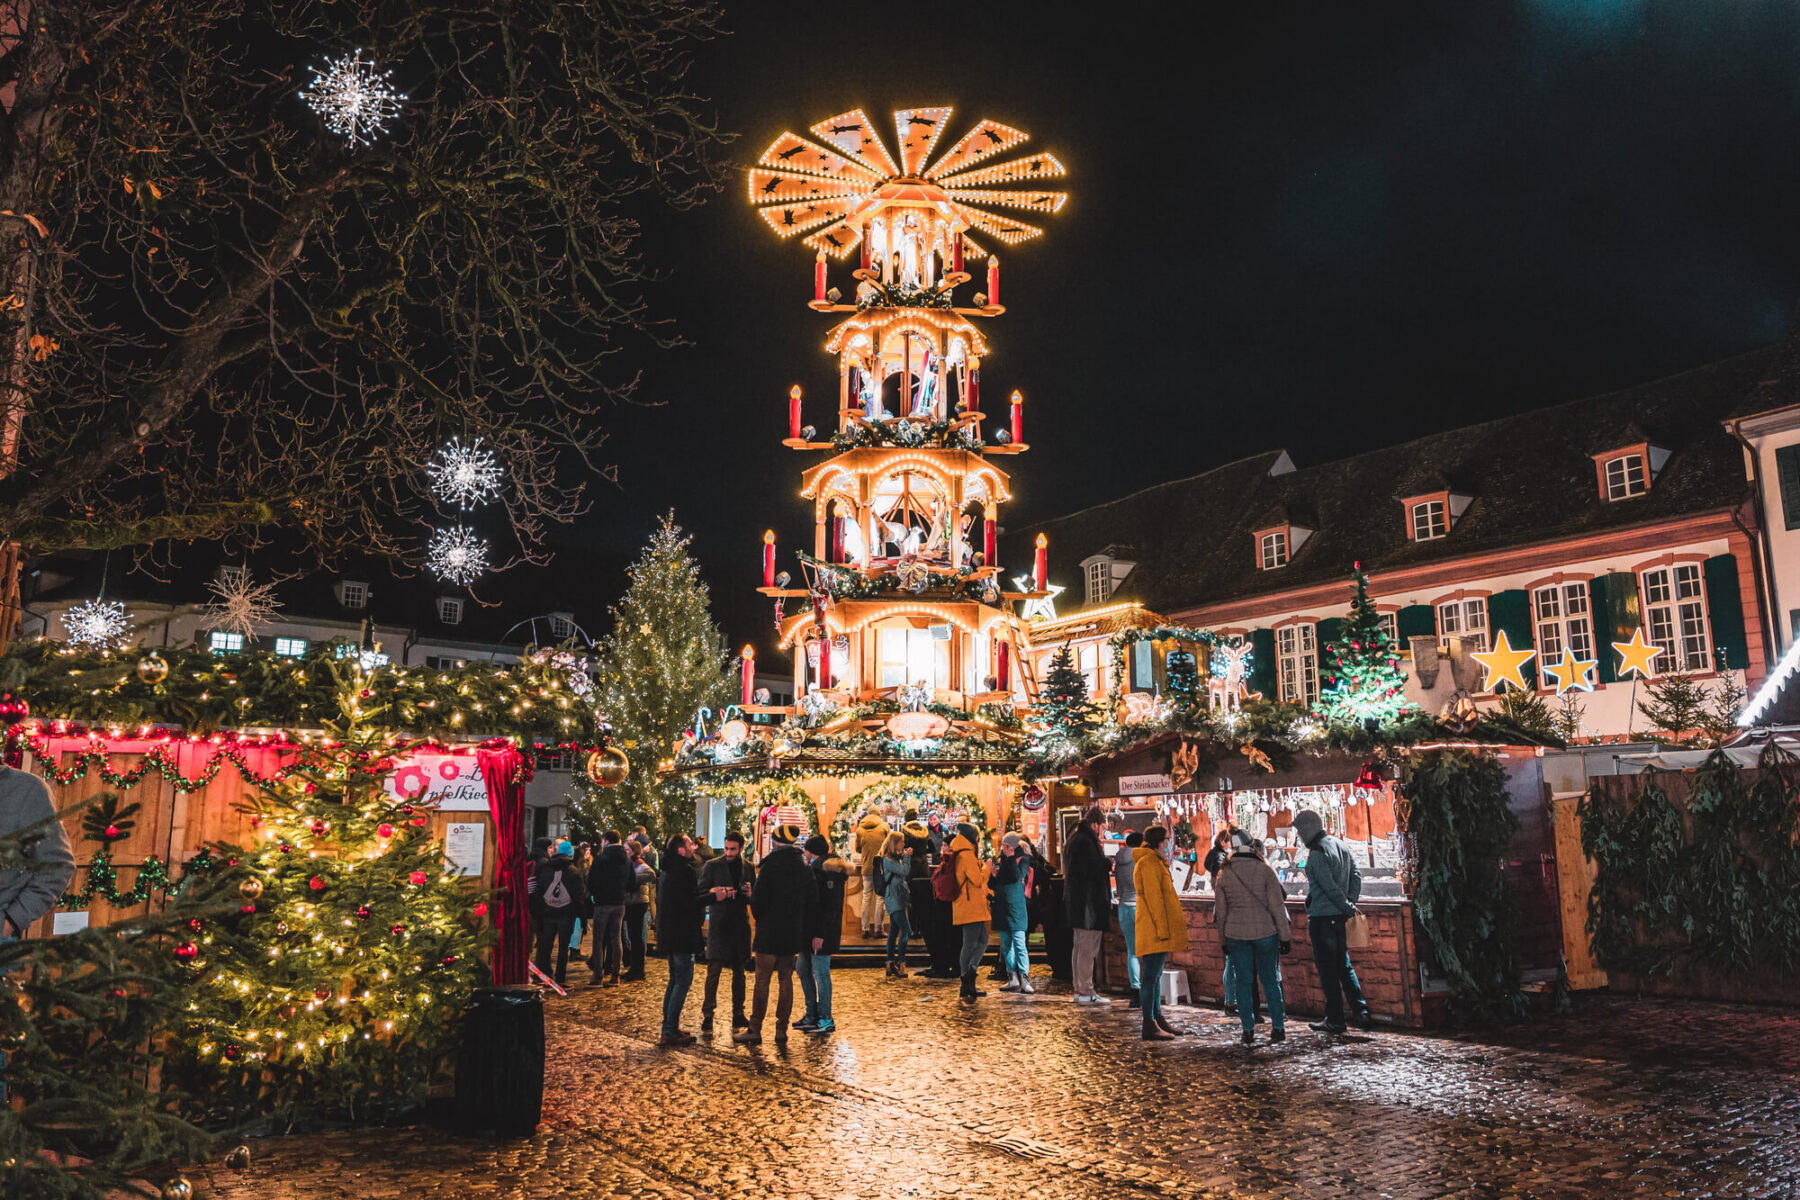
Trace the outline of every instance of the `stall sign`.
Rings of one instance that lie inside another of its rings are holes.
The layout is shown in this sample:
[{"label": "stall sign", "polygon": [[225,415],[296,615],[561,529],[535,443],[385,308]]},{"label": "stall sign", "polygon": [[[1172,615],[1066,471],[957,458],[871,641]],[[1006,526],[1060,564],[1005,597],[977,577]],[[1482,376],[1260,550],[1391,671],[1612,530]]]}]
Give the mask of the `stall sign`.
[{"label": "stall sign", "polygon": [[397,802],[431,806],[443,811],[489,811],[489,805],[486,787],[476,755],[419,754],[410,756],[386,779],[385,788]]},{"label": "stall sign", "polygon": [[1120,796],[1149,795],[1167,793],[1175,790],[1168,775],[1154,774],[1152,775],[1123,775],[1119,777],[1118,790]]}]

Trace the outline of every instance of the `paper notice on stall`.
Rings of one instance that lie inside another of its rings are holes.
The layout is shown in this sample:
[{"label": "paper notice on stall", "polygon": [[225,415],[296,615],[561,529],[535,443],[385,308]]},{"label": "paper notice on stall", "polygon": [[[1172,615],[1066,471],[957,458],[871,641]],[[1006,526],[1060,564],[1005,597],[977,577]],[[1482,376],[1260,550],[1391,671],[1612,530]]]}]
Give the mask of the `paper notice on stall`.
[{"label": "paper notice on stall", "polygon": [[56,912],[53,917],[52,934],[58,936],[76,933],[89,927],[90,915],[86,910],[75,912]]},{"label": "paper notice on stall", "polygon": [[485,822],[452,822],[446,826],[444,855],[459,876],[479,876],[483,871],[486,827]]}]

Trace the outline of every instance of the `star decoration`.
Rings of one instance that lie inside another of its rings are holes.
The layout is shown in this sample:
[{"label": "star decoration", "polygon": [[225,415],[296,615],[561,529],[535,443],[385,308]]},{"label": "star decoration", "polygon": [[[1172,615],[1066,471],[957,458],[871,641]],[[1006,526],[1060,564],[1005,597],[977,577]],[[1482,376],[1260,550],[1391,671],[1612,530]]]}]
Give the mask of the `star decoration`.
[{"label": "star decoration", "polygon": [[247,567],[225,571],[222,577],[208,582],[206,589],[216,597],[201,608],[200,627],[207,630],[235,633],[246,639],[254,638],[258,627],[274,618],[281,606],[274,596],[275,583],[254,585]]},{"label": "star decoration", "polygon": [[1543,673],[1556,680],[1556,694],[1560,696],[1571,690],[1592,691],[1595,685],[1594,674],[1597,661],[1576,658],[1566,646],[1560,659],[1554,663],[1546,662],[1542,664]]},{"label": "star decoration", "polygon": [[1497,635],[1495,649],[1487,652],[1475,652],[1471,655],[1487,672],[1489,690],[1498,691],[1500,683],[1506,683],[1522,691],[1528,690],[1522,674],[1522,668],[1536,656],[1536,650],[1514,650],[1505,631],[1501,630]]},{"label": "star decoration", "polygon": [[1654,659],[1663,652],[1663,648],[1645,642],[1642,626],[1633,631],[1631,639],[1626,642],[1613,642],[1612,647],[1619,656],[1618,678],[1625,679],[1631,671],[1637,671],[1640,678],[1650,679],[1654,674]]},{"label": "star decoration", "polygon": [[128,638],[130,617],[122,603],[97,599],[76,604],[67,609],[62,618],[68,643],[73,646],[88,646],[105,649],[124,643]]},{"label": "star decoration", "polygon": [[[1046,584],[1044,596],[1025,600],[1021,616],[1026,620],[1038,619],[1053,620],[1057,618],[1055,603],[1055,598],[1066,589],[1062,585]],[[1034,591],[1034,581],[1030,576],[1017,576],[1014,581],[1021,591]]]},{"label": "star decoration", "polygon": [[358,49],[315,69],[311,87],[299,93],[300,98],[318,114],[329,131],[346,139],[352,146],[369,144],[381,136],[398,117],[406,97],[393,89],[389,81],[390,72],[379,68]]}]

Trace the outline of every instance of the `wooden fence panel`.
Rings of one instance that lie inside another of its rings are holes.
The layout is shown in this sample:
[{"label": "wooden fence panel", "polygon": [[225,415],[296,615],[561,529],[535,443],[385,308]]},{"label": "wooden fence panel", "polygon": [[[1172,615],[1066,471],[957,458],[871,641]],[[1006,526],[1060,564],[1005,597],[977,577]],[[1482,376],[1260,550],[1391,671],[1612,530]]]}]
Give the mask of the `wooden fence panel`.
[{"label": "wooden fence panel", "polygon": [[1598,869],[1583,853],[1578,808],[1580,797],[1559,797],[1552,800],[1552,824],[1565,963],[1570,987],[1576,991],[1609,986],[1608,974],[1597,963],[1587,930],[1588,905]]}]

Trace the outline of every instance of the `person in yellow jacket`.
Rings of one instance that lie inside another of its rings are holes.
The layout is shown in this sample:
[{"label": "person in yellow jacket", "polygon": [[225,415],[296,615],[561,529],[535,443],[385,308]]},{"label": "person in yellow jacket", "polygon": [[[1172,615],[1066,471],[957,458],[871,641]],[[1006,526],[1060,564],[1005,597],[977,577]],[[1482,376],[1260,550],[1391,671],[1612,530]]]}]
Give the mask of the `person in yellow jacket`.
[{"label": "person in yellow jacket", "polygon": [[1142,1039],[1151,1041],[1172,1040],[1178,1033],[1161,1015],[1161,976],[1170,954],[1188,949],[1187,922],[1172,880],[1170,869],[1160,852],[1168,833],[1163,826],[1152,826],[1144,832],[1143,844],[1132,851],[1137,907],[1134,948],[1141,961]]},{"label": "person in yellow jacket", "polygon": [[861,892],[860,913],[861,934],[865,939],[882,937],[886,931],[887,914],[876,885],[881,877],[881,864],[886,842],[891,830],[887,823],[878,812],[870,810],[854,828],[854,843],[860,857]]},{"label": "person in yellow jacket", "polygon": [[977,849],[981,836],[974,825],[964,822],[956,826],[956,835],[946,847],[954,868],[956,895],[952,902],[952,921],[962,935],[959,965],[961,984],[960,1000],[968,1004],[986,994],[976,989],[977,971],[987,948],[990,910],[987,885],[988,873]]}]

